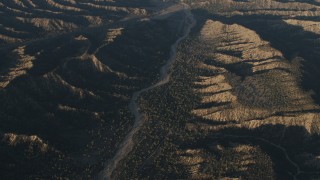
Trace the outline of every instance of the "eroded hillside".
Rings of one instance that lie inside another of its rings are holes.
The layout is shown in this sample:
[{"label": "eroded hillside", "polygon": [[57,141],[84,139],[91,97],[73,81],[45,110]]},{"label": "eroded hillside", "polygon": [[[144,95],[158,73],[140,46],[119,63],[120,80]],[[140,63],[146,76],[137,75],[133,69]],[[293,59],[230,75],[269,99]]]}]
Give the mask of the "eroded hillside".
[{"label": "eroded hillside", "polygon": [[[1,179],[59,179],[63,178],[80,179],[90,179],[99,173],[108,159],[112,158],[119,146],[134,124],[134,118],[129,109],[128,105],[134,92],[155,82],[159,77],[159,70],[169,57],[170,47],[180,36],[184,23],[183,19],[184,13],[179,10],[168,13],[163,16],[146,14],[144,7],[148,7],[150,12],[157,14],[163,7],[153,4],[137,1],[34,1],[1,1],[1,11],[4,15],[0,21],[3,25],[3,37],[10,37],[13,41],[4,40],[0,50],[1,57],[0,66],[0,135]],[[15,33],[6,34],[8,29],[13,29]],[[20,36],[22,31],[29,36]]]},{"label": "eroded hillside", "polygon": [[179,46],[176,59],[171,71],[172,77],[169,83],[144,93],[139,100],[141,111],[147,119],[143,128],[136,137],[137,145],[114,173],[114,179],[144,178],[150,179],[319,179],[319,164],[320,146],[319,142],[320,124],[318,65],[319,54],[318,9],[319,2],[315,1],[284,2],[267,0],[255,1],[242,1],[220,0],[218,1],[184,1],[192,7],[192,12],[197,20],[197,25],[194,29],[192,35]]},{"label": "eroded hillside", "polygon": [[75,0],[9,0],[0,2],[0,161],[0,178],[7,179],[253,179],[320,179],[320,66],[319,62],[320,34],[320,0],[185,0],[178,2],[173,1]]},{"label": "eroded hillside", "polygon": [[53,36],[60,33],[78,30],[90,27],[99,26],[111,23],[130,16],[131,17],[145,15],[149,14],[147,9],[152,5],[149,2],[141,0],[126,1],[120,0],[113,1],[113,0],[94,1],[86,0],[36,0],[9,0],[0,2],[0,44],[19,42],[41,38],[48,36]]}]

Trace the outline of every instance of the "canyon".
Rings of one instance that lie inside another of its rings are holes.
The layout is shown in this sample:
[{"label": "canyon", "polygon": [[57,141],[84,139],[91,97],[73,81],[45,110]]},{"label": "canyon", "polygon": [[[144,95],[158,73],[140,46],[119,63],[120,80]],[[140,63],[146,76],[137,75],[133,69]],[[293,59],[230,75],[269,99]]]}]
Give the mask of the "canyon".
[{"label": "canyon", "polygon": [[0,2],[0,162],[0,178],[6,179],[232,179],[320,179],[320,78],[319,64],[320,52],[320,0],[168,0],[164,1],[131,0],[78,0],[9,0]]}]

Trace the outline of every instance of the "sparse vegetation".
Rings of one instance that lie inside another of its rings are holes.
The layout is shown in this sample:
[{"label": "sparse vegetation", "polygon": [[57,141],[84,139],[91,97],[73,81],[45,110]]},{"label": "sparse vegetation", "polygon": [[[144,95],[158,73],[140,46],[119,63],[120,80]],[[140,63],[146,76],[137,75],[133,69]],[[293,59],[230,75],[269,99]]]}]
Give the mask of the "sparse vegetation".
[{"label": "sparse vegetation", "polygon": [[[63,178],[79,179],[78,178],[90,179],[99,173],[108,159],[113,156],[120,143],[132,127],[133,117],[127,107],[133,92],[154,82],[158,77],[158,70],[165,62],[168,56],[170,46],[177,38],[176,26],[166,19],[161,20],[143,21],[136,20],[120,24],[90,28],[77,32],[69,33],[44,40],[29,42],[24,45],[18,45],[8,49],[4,48],[0,49],[4,63],[1,69],[0,109],[1,134],[0,139],[2,148],[0,156],[5,157],[9,154],[11,158],[5,158],[1,164],[1,177],[8,179],[16,176],[23,179],[46,178],[52,179]],[[10,133],[14,136],[37,136],[48,146],[48,152],[42,152],[30,145],[33,141],[20,142],[12,145],[3,139],[6,133]],[[24,153],[24,151],[32,151],[32,153]],[[180,16],[176,13],[171,16]]]},{"label": "sparse vegetation", "polygon": [[[172,80],[167,84],[144,94],[139,101],[142,111],[145,115],[145,122],[144,127],[136,137],[136,146],[113,176],[120,179],[140,178],[155,179],[202,179],[232,178],[255,179],[289,179],[306,175],[300,169],[304,165],[295,160],[295,153],[301,153],[317,147],[317,144],[308,150],[286,145],[286,143],[297,144],[284,139],[294,130],[302,140],[298,144],[311,143],[305,140],[309,137],[317,138],[311,134],[319,132],[309,131],[309,122],[316,122],[319,117],[318,111],[319,107],[315,104],[309,94],[304,92],[299,85],[299,73],[282,53],[273,48],[269,43],[261,39],[255,32],[240,25],[230,25],[215,21],[204,21],[200,20],[201,32],[195,31],[193,36],[182,43],[177,54],[176,64],[172,68]],[[206,18],[200,13],[194,12],[200,18]],[[292,127],[301,127],[301,131]],[[319,126],[313,123],[313,127]],[[249,159],[243,160],[244,156]]]},{"label": "sparse vegetation", "polygon": [[[141,128],[133,136],[133,149],[128,152],[111,173],[113,179],[262,179],[315,179],[320,177],[320,142],[320,117],[319,52],[319,2],[315,0],[280,1],[276,0],[186,0],[180,1],[188,4],[197,21],[197,25],[189,36],[179,44],[176,54],[170,54],[170,46],[181,36],[184,23],[185,14],[181,13],[183,5],[175,5],[176,1],[168,2],[136,0],[130,1],[48,0],[44,1],[34,0],[11,0],[0,3],[0,87],[0,177],[6,179],[95,179],[115,155],[126,136],[131,131],[136,117],[128,105],[136,92],[146,88],[137,99],[138,109],[142,115]],[[176,58],[170,69],[170,79],[167,83],[148,89],[159,80],[159,70],[170,56]]]}]

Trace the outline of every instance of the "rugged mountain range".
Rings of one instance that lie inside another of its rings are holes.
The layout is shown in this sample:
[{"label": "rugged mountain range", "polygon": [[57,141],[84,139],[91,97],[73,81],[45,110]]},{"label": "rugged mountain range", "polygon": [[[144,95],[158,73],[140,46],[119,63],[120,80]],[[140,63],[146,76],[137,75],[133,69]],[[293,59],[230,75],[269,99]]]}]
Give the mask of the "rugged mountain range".
[{"label": "rugged mountain range", "polygon": [[320,62],[320,0],[185,0],[181,1],[113,0],[20,0],[2,0],[0,5],[0,179],[316,179],[320,178]]}]

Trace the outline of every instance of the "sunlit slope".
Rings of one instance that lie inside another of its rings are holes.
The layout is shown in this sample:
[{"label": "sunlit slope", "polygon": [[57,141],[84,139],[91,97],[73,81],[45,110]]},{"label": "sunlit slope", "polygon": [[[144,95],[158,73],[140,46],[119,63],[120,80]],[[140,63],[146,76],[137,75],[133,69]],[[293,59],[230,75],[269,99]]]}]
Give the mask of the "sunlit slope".
[{"label": "sunlit slope", "polygon": [[[159,68],[164,64],[169,55],[170,46],[179,36],[179,29],[182,22],[180,13],[175,13],[161,19],[137,19],[95,27],[90,27],[74,32],[67,32],[47,38],[29,41],[21,44],[11,44],[4,46],[0,49],[1,58],[0,77],[0,117],[1,125],[0,129],[1,151],[1,176],[8,179],[15,178],[27,179],[42,178],[48,179],[63,178],[89,178],[95,176],[102,168],[106,160],[112,157],[119,144],[130,129],[133,123],[133,118],[128,108],[132,93],[154,82],[158,77]],[[106,2],[96,1],[92,3],[108,4]],[[94,11],[99,14],[104,13]]]},{"label": "sunlit slope", "polygon": [[[300,89],[298,85],[298,80],[299,74],[294,64],[290,64],[283,56],[280,52],[271,47],[268,42],[262,41],[256,33],[237,24],[227,25],[217,21],[212,21],[208,20],[202,29],[200,39],[206,42],[207,46],[213,47],[213,51],[207,55],[202,55],[205,61],[199,63],[199,69],[212,72],[212,76],[201,75],[198,80],[193,83],[198,86],[194,90],[201,95],[204,108],[198,108],[193,111],[194,114],[208,120],[227,122],[240,122],[246,124],[257,125],[258,120],[264,118],[268,119],[268,124],[273,118],[275,123],[284,123],[290,125],[300,125],[294,123],[308,123],[312,124],[318,122],[319,115],[311,112],[320,109],[313,102],[312,98],[305,92]],[[302,121],[301,116],[293,117],[291,112],[299,114],[304,111],[310,111]],[[284,115],[289,113],[289,119]],[[311,116],[306,122],[307,115]]]},{"label": "sunlit slope", "polygon": [[62,32],[71,31],[92,26],[98,26],[111,23],[120,19],[130,16],[146,15],[148,13],[145,8],[150,6],[150,3],[138,0],[129,2],[120,0],[114,1],[105,0],[101,1],[96,1],[82,0],[78,1],[70,0],[22,0],[9,0],[0,2],[0,44],[3,44],[23,41],[38,38],[42,38],[49,35],[54,35]]},{"label": "sunlit slope", "polygon": [[[57,179],[61,178],[80,179],[96,178],[104,172],[115,179],[319,179],[320,175],[320,135],[320,52],[320,0],[184,0],[190,7],[181,4],[176,6],[155,1],[65,0],[8,0],[0,3],[0,175],[6,179]],[[170,48],[182,35],[181,29],[187,24],[186,16],[195,18],[197,22],[189,36],[179,43],[176,51]],[[159,82],[159,72],[170,56],[174,58],[164,81]],[[134,121],[141,124],[131,137]],[[110,171],[108,162],[113,159],[117,160]],[[121,145],[130,141],[130,146]],[[142,118],[133,116],[140,113]],[[137,105],[130,109],[129,104]],[[138,92],[138,97],[132,98]]]},{"label": "sunlit slope", "polygon": [[306,179],[319,178],[319,135],[320,131],[319,86],[319,52],[318,13],[319,3],[315,1],[239,1],[223,0],[221,1],[183,1],[190,4],[197,21],[197,26],[190,37],[179,46],[175,63],[172,68],[172,77],[169,83],[144,93],[139,100],[141,110],[147,119],[144,126],[136,138],[136,147],[123,162],[116,172],[120,179],[138,178],[155,179]]}]

